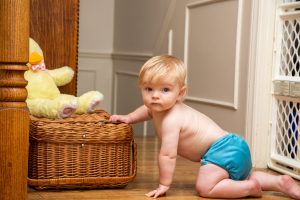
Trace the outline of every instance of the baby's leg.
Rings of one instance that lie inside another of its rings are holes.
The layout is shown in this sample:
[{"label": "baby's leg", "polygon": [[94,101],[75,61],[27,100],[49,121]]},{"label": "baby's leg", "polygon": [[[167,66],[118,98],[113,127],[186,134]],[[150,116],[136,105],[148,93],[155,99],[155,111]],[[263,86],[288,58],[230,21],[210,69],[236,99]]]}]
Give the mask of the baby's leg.
[{"label": "baby's leg", "polygon": [[294,199],[300,199],[300,187],[290,176],[286,175],[281,175],[277,176],[263,172],[257,171],[253,171],[250,175],[250,179],[255,179],[260,183],[262,190],[267,191],[274,191],[281,192],[285,194]]},{"label": "baby's leg", "polygon": [[213,164],[208,164],[200,167],[197,179],[196,185],[196,189],[200,196],[204,197],[217,198],[237,198],[250,196],[259,197],[262,195],[261,189],[258,181],[254,179],[250,180],[237,181],[229,179],[229,175],[227,171],[220,167]]}]

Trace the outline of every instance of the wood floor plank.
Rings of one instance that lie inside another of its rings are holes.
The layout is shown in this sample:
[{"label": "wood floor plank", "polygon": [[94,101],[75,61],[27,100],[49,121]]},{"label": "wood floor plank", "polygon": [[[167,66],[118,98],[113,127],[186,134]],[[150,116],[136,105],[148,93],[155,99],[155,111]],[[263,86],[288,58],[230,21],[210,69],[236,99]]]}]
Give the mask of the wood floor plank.
[{"label": "wood floor plank", "polygon": [[[138,146],[138,169],[136,178],[124,188],[120,189],[105,189],[83,190],[55,190],[37,191],[28,187],[28,200],[96,200],[103,199],[112,200],[119,199],[126,200],[151,199],[143,195],[158,186],[157,152],[159,151],[159,141],[154,137],[137,137],[135,140]],[[193,200],[206,199],[198,196],[194,188],[197,173],[199,167],[199,163],[195,163],[179,157],[177,162],[176,170],[172,186],[165,197],[159,198],[162,200]],[[279,193],[269,192],[264,192],[262,200],[284,200],[288,198]],[[269,170],[263,170],[275,174],[276,172]],[[246,198],[247,200],[256,199],[258,198]]]}]

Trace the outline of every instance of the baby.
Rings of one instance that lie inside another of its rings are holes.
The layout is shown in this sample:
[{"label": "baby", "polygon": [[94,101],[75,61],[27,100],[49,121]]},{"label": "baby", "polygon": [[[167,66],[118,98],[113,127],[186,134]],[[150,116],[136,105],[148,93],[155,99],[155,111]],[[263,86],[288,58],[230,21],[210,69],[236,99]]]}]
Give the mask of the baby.
[{"label": "baby", "polygon": [[262,172],[258,172],[252,171],[252,165],[250,151],[246,142],[239,136],[224,130],[208,117],[196,110],[186,105],[182,102],[187,90],[185,82],[186,78],[186,69],[182,61],[172,56],[164,55],[153,57],[146,62],[141,69],[139,76],[139,86],[141,90],[144,105],[138,108],[134,111],[126,115],[112,115],[110,119],[113,122],[118,121],[128,123],[136,123],[151,119],[153,120],[157,135],[161,141],[161,146],[158,159],[160,182],[158,188],[146,194],[146,196],[156,198],[165,194],[170,187],[175,169],[177,154],[192,161],[201,162],[196,183],[196,189],[200,196],[214,198],[237,198],[250,196],[257,197],[262,196],[262,190],[282,192],[292,198],[296,199],[300,199],[300,188],[297,184],[290,176],[286,175],[276,176]]}]

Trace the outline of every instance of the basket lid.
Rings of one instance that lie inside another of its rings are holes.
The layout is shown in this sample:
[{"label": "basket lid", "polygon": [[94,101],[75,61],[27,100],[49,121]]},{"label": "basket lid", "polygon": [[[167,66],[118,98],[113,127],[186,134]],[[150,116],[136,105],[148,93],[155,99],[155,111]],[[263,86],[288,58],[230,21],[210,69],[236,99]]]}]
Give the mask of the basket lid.
[{"label": "basket lid", "polygon": [[78,115],[75,114],[68,118],[63,119],[59,119],[37,118],[33,116],[30,116],[31,120],[30,127],[30,141],[44,142],[67,143],[117,143],[126,141],[130,141],[133,139],[133,135],[132,126],[128,124],[124,123],[120,123],[116,124],[108,121],[110,115],[103,110],[97,110],[95,113]]},{"label": "basket lid", "polygon": [[93,113],[85,113],[80,115],[76,114],[74,114],[69,117],[61,119],[57,119],[41,118],[30,115],[30,120],[33,122],[38,121],[38,122],[57,123],[77,122],[93,121],[94,122],[104,121],[108,121],[110,114],[103,110],[97,110]]}]

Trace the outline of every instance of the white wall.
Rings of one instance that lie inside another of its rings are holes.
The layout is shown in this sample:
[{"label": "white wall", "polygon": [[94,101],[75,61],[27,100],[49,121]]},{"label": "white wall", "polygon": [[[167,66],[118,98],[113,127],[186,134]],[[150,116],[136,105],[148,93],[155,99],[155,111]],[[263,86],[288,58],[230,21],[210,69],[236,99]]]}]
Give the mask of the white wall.
[{"label": "white wall", "polygon": [[[232,98],[229,102],[233,102],[233,109],[216,105],[212,102],[201,103],[201,98],[195,101],[190,99],[187,103],[207,114],[227,129],[239,132],[247,138],[252,150],[254,164],[258,167],[266,167],[266,161],[268,157],[268,145],[262,144],[269,139],[268,123],[269,117],[269,90],[260,85],[266,85],[263,71],[272,63],[268,52],[262,49],[266,46],[271,50],[272,44],[272,21],[265,17],[265,10],[272,14],[275,4],[257,0],[122,0],[81,0],[80,5],[78,94],[95,89],[103,92],[106,97],[101,107],[111,113],[127,113],[142,103],[136,85],[137,78],[139,69],[144,62],[153,55],[170,52],[174,55],[191,63],[195,70],[201,72],[201,60],[192,54],[199,45],[194,48],[191,44],[198,43],[197,34],[203,34],[201,27],[194,28],[198,26],[197,16],[205,13],[200,9],[213,8],[222,10],[223,3],[230,13],[236,12],[237,21],[233,18],[224,18],[226,22],[237,28],[232,34],[240,34],[237,41],[228,41],[235,52],[234,57],[240,59],[234,61],[241,71],[233,71],[240,74],[237,92],[238,96],[237,110]],[[135,134],[138,135],[144,132],[151,131],[151,126],[135,125]],[[203,24],[210,21],[211,12],[207,12],[205,18],[198,19]],[[189,20],[192,27],[186,27],[187,11],[191,14]],[[226,34],[230,33],[223,27],[220,34]],[[194,90],[194,97],[204,95]],[[198,37],[207,37],[211,39],[209,33]],[[267,44],[260,41],[266,41],[265,37],[269,39]],[[192,38],[186,37],[187,32]],[[261,113],[265,113],[261,120]],[[227,71],[217,70],[222,73]],[[219,22],[222,26],[222,18]],[[193,62],[191,58],[197,59]],[[198,86],[193,85],[194,89]]]},{"label": "white wall", "polygon": [[98,90],[104,94],[104,100],[101,105],[101,108],[111,113],[112,85],[112,64],[111,55],[113,51],[114,21],[114,0],[84,0],[80,1],[79,32],[79,47],[78,70],[78,87],[77,93],[80,95],[89,90]]},{"label": "white wall", "polygon": [[115,29],[114,40],[114,53],[137,54],[148,54],[152,55],[158,38],[160,34],[166,14],[169,5],[171,0],[115,0],[115,18],[114,25]]},{"label": "white wall", "polygon": [[[86,0],[80,2],[80,12],[78,94],[91,89],[99,90],[106,96],[102,106],[107,112],[124,114],[142,103],[138,95],[129,95],[126,99],[126,94],[138,88],[132,88],[136,83],[139,70],[142,64],[153,55],[167,53],[167,50],[172,51],[174,55],[182,59],[188,64],[190,91],[187,98],[188,104],[200,110],[211,117],[224,128],[242,135],[245,135],[245,127],[247,84],[247,74],[249,30],[250,25],[249,21],[250,15],[251,1],[237,0],[213,0],[207,1],[183,0],[179,1],[171,0],[100,0]],[[141,125],[137,125],[135,131],[139,133],[146,129]],[[206,41],[215,42],[217,45],[201,44]],[[173,34],[171,40],[168,33],[171,29]],[[210,34],[209,29],[212,29],[214,34]],[[205,72],[209,73],[199,79]],[[224,37],[218,37],[221,33]],[[204,77],[208,77],[206,83]],[[203,83],[206,87],[200,87]],[[167,48],[171,44],[171,49]],[[220,61],[217,65],[215,61]],[[149,131],[153,132],[150,127]]]},{"label": "white wall", "polygon": [[114,0],[81,0],[80,3],[80,11],[79,22],[80,20],[79,29],[79,52],[86,51],[90,52],[105,53],[112,53],[113,49],[114,23]]},{"label": "white wall", "polygon": [[[122,70],[125,65],[130,66],[130,70],[137,72],[139,68],[146,60],[152,56],[155,48],[159,47],[157,40],[161,34],[161,28],[170,0],[101,0],[82,0],[80,4],[79,43],[78,74],[78,95],[90,90],[98,90],[104,94],[104,100],[100,106],[110,113],[117,111],[113,110],[114,78],[115,76],[114,71]],[[126,90],[126,87],[121,90]]]}]

